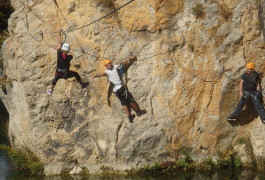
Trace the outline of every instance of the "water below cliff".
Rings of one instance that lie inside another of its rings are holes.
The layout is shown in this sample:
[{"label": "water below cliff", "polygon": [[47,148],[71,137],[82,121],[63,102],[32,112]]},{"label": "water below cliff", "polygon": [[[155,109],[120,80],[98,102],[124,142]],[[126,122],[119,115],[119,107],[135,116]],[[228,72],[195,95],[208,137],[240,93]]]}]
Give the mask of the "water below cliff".
[{"label": "water below cliff", "polygon": [[[121,175],[108,175],[86,176],[67,176],[61,177],[63,176],[45,177],[30,177],[26,176],[21,173],[16,171],[12,164],[9,160],[6,152],[0,150],[0,180],[172,180],[170,179],[179,180],[220,180],[224,179],[235,180],[249,180],[253,179],[258,180],[265,180],[265,172],[259,171],[254,170],[256,169],[248,170],[240,170],[242,169],[234,170],[225,170],[210,172],[181,171],[176,172],[173,174],[165,174],[157,175],[159,174],[149,175],[140,175],[136,176],[136,175],[132,176],[128,175],[127,176]],[[0,132],[0,144],[9,145],[8,138]]]},{"label": "water below cliff", "polygon": [[[109,175],[87,176],[71,176],[63,177],[59,176],[49,177],[28,177],[18,172],[13,168],[11,163],[8,158],[7,153],[3,151],[0,151],[0,180],[172,180],[170,179],[179,180],[220,180],[224,179],[235,180],[249,180],[253,179],[257,180],[261,180],[265,179],[265,173],[260,171],[250,170],[226,170],[211,172],[205,172],[183,171],[175,172],[174,174],[152,175],[130,176],[129,175],[125,176]],[[1,134],[0,137],[0,144],[8,145],[8,139]]]},{"label": "water below cliff", "polygon": [[[11,165],[7,157],[7,153],[1,150],[0,151],[0,180],[5,180],[5,178],[9,176],[11,171],[12,170]],[[6,139],[1,133],[0,135],[0,144],[3,144],[7,145],[8,143],[7,137]]]},{"label": "water below cliff", "polygon": [[[265,180],[265,172],[259,171],[254,170],[256,169],[249,170],[245,170],[239,169],[235,170],[229,169],[231,170],[225,170],[209,172],[184,171],[179,171],[172,174],[163,174],[157,175],[159,174],[147,175],[137,175],[132,176],[128,175],[127,176],[121,175],[100,175],[94,176],[67,176],[61,177],[63,176],[43,177],[32,177],[26,176],[16,170],[12,165],[10,161],[6,152],[1,150],[0,151],[0,180],[172,180],[170,179],[179,180],[220,180],[224,179],[235,180],[249,180],[253,179],[258,180]],[[5,133],[0,133],[0,144],[9,145],[8,138],[3,134]]]}]

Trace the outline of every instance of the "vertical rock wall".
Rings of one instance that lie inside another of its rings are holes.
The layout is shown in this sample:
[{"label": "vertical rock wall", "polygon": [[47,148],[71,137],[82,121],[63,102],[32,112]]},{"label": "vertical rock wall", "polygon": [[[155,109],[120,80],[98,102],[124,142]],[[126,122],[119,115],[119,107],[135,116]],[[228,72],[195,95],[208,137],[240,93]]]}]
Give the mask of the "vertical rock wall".
[{"label": "vertical rock wall", "polygon": [[[104,1],[68,0],[57,0],[60,12],[50,0],[26,1],[12,1],[15,10],[9,21],[9,32],[11,36],[3,45],[4,63],[4,73],[11,81],[0,94],[10,114],[10,133],[11,141],[14,145],[27,148],[36,154],[45,165],[46,175],[58,174],[64,171],[79,173],[87,169],[92,173],[100,172],[104,166],[123,171],[160,161],[174,160],[178,154],[178,150],[185,147],[194,159],[199,161],[209,157],[216,158],[217,150],[232,145],[239,150],[244,161],[251,161],[243,145],[238,145],[237,140],[241,138],[250,138],[255,157],[264,156],[265,146],[263,125],[251,106],[244,110],[238,121],[230,125],[225,118],[232,112],[238,100],[238,81],[246,63],[252,61],[256,63],[256,70],[261,72],[265,69],[264,56],[264,42],[263,1],[249,0],[211,0],[203,1],[181,0],[152,0],[148,1],[136,0],[115,13],[93,24],[74,31],[70,31],[87,24],[111,12],[128,1],[119,0],[105,4]],[[91,76],[94,69],[99,72],[104,70],[101,59],[107,57],[117,63],[133,54],[139,58],[128,70],[128,87],[142,108],[146,109],[148,113],[142,117],[136,118],[133,124],[129,123],[116,97],[111,97],[112,109],[107,106],[107,95],[108,83],[105,79],[92,81]],[[53,77],[56,65],[56,52],[57,34],[61,28],[67,32],[66,41],[71,44],[71,52],[74,57],[71,68],[79,73],[85,81],[91,82],[85,96],[79,85],[74,79],[60,80],[51,96],[45,92]],[[193,9],[198,3],[202,4],[201,8]],[[81,46],[86,53],[82,52]]]}]

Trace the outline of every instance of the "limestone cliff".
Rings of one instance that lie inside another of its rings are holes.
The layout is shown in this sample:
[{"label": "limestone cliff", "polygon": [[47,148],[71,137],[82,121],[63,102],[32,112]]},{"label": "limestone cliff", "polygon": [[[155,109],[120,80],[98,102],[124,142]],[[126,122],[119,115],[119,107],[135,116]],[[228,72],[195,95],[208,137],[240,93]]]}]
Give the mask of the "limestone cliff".
[{"label": "limestone cliff", "polygon": [[[265,155],[265,132],[264,127],[252,108],[247,108],[236,123],[230,124],[226,119],[236,105],[238,98],[238,81],[246,63],[252,61],[256,63],[258,71],[263,72],[265,68],[265,58],[263,1],[253,0],[136,0],[109,16],[91,25],[79,28],[115,10],[128,2],[123,0],[108,1],[92,0],[57,0],[59,10],[52,0],[22,1],[12,0],[15,11],[9,20],[9,28],[10,38],[3,44],[4,66],[4,75],[12,81],[2,88],[0,95],[10,115],[9,133],[12,145],[26,147],[37,155],[45,165],[46,175],[57,174],[66,171],[73,173],[80,173],[86,169],[91,173],[101,172],[103,166],[123,171],[160,161],[175,160],[179,149],[185,147],[194,159],[199,161],[209,157],[216,157],[217,150],[234,144],[244,161],[249,161],[252,153],[257,157]],[[146,109],[148,113],[140,118],[136,118],[133,124],[129,123],[117,99],[112,97],[112,109],[107,106],[107,95],[108,83],[105,79],[92,81],[93,69],[99,72],[104,70],[101,59],[106,57],[112,59],[116,64],[133,54],[139,58],[128,70],[128,87],[142,108]],[[51,96],[45,92],[54,75],[56,62],[57,33],[62,28],[66,33],[66,41],[70,43],[73,56],[72,69],[77,71],[83,79],[91,83],[85,96],[75,79],[60,80]],[[238,139],[250,137],[254,152],[245,151],[244,146],[236,143]]]}]

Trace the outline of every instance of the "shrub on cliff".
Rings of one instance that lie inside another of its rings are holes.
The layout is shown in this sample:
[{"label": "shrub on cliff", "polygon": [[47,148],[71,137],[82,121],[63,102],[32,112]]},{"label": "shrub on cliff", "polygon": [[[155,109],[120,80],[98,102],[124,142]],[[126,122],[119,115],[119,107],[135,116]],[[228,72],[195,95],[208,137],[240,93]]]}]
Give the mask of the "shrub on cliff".
[{"label": "shrub on cliff", "polygon": [[1,47],[0,45],[0,51],[2,49],[2,45],[3,43],[9,36],[8,32],[5,30],[4,31],[0,31],[0,43]]},{"label": "shrub on cliff", "polygon": [[23,150],[17,150],[12,148],[5,145],[0,145],[0,150],[6,150],[8,153],[8,155],[12,163],[14,163],[14,164],[17,169],[18,170],[27,174],[34,175],[42,175],[44,170],[44,169],[43,165],[33,153],[29,151]]},{"label": "shrub on cliff", "polygon": [[222,168],[235,168],[242,167],[243,164],[241,160],[237,155],[237,151],[236,153],[232,148],[227,148],[227,149],[222,151],[218,151],[219,158],[217,162],[218,165]]},{"label": "shrub on cliff", "polygon": [[115,0],[95,0],[98,4],[102,4],[107,7],[109,7],[113,5],[114,1]]},{"label": "shrub on cliff", "polygon": [[205,14],[204,9],[201,3],[197,3],[196,6],[193,7],[192,10],[193,13],[197,18],[204,17]]}]

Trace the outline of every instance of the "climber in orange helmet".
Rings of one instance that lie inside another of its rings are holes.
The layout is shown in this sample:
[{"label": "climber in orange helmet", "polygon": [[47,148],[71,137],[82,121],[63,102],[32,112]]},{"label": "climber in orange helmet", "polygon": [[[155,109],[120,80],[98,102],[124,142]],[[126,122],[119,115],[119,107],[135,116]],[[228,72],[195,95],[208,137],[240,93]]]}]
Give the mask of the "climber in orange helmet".
[{"label": "climber in orange helmet", "polygon": [[130,106],[135,111],[137,116],[140,116],[146,113],[146,110],[141,110],[138,105],[131,93],[127,90],[127,85],[123,82],[122,78],[123,72],[122,73],[123,66],[128,67],[130,63],[131,63],[138,59],[134,56],[133,56],[119,65],[113,65],[111,60],[108,59],[104,60],[104,64],[107,70],[103,73],[94,75],[92,79],[99,77],[107,76],[109,80],[113,85],[113,91],[116,95],[120,101],[125,111],[128,116],[130,124],[131,123],[133,123],[133,119],[135,118],[135,115],[130,113]]},{"label": "climber in orange helmet", "polygon": [[240,92],[239,90],[241,100],[239,102],[235,110],[228,119],[230,121],[235,121],[240,112],[243,108],[246,105],[247,101],[251,99],[255,108],[261,119],[264,124],[265,122],[265,111],[263,106],[261,102],[262,95],[261,90],[261,84],[260,86],[261,81],[260,74],[258,74],[255,70],[254,72],[255,64],[251,62],[246,65],[246,71],[242,76],[240,82]]}]

